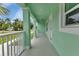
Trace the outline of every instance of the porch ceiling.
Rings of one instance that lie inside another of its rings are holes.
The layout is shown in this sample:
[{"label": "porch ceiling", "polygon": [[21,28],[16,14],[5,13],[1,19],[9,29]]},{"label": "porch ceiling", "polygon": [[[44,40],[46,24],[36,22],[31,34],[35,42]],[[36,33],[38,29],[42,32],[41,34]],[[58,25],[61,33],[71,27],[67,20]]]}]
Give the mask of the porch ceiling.
[{"label": "porch ceiling", "polygon": [[36,17],[37,21],[41,23],[45,23],[49,16],[51,7],[51,4],[45,3],[32,3],[28,4],[29,7],[34,16]]}]

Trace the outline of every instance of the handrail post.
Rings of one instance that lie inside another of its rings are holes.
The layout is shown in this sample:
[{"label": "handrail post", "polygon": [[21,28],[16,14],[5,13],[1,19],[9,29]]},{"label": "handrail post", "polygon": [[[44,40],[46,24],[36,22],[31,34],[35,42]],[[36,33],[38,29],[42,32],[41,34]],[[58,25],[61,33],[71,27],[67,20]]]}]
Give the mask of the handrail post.
[{"label": "handrail post", "polygon": [[6,36],[7,48],[7,56],[9,56],[9,48],[8,39],[8,35]]},{"label": "handrail post", "polygon": [[2,56],[4,56],[4,42],[3,37],[1,37],[2,43]]}]

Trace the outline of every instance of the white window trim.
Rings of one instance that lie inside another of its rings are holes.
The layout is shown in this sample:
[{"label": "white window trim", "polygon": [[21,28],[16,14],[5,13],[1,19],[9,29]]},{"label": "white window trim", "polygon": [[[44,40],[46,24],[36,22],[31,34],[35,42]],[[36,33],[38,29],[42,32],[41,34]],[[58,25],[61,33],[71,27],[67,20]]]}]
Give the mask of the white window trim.
[{"label": "white window trim", "polygon": [[69,10],[65,13],[65,5],[66,4],[62,3],[60,4],[59,5],[59,31],[62,32],[73,34],[75,34],[79,35],[79,25],[70,25],[66,26],[65,23],[65,14],[66,14],[72,11],[77,8],[79,8],[79,4],[74,7],[73,8]]}]

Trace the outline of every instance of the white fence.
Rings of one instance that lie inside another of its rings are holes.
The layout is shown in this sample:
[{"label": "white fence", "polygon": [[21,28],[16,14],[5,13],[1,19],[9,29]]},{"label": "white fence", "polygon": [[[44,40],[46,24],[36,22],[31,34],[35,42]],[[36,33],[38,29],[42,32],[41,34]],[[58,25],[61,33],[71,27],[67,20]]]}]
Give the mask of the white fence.
[{"label": "white fence", "polygon": [[0,34],[0,56],[17,56],[21,54],[23,52],[24,48],[23,35],[23,31],[16,31],[18,32],[13,32],[2,34]]}]

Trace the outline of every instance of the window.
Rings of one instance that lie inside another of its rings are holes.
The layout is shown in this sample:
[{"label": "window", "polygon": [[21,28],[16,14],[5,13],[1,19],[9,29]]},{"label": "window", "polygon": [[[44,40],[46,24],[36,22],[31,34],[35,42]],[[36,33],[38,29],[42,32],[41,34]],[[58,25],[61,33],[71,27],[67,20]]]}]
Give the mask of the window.
[{"label": "window", "polygon": [[70,33],[74,34],[78,34],[79,36],[79,4],[77,3],[65,3],[63,4],[64,3],[60,4],[60,8],[59,19],[60,19],[59,26],[59,30],[62,32]]},{"label": "window", "polygon": [[64,15],[63,13],[63,20],[64,24],[63,22],[64,27],[75,27],[79,26],[79,4],[77,3],[66,3],[64,4],[63,5],[63,9],[64,7],[63,11]]}]

